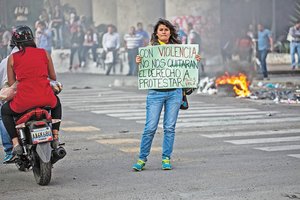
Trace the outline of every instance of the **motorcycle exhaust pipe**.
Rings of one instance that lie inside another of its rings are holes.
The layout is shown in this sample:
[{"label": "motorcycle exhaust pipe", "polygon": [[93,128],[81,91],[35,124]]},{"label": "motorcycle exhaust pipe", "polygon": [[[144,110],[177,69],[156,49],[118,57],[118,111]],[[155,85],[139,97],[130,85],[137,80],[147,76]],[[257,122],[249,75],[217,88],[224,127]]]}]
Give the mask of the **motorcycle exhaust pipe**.
[{"label": "motorcycle exhaust pipe", "polygon": [[52,164],[56,163],[57,161],[65,157],[66,153],[65,149],[63,147],[59,147],[59,148],[53,150],[52,153]]}]

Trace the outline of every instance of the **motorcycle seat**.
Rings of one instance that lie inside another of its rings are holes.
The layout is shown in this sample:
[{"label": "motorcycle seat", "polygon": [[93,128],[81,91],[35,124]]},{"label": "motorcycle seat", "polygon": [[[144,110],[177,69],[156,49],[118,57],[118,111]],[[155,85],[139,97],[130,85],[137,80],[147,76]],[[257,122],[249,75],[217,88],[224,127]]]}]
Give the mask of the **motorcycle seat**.
[{"label": "motorcycle seat", "polygon": [[25,123],[30,120],[38,120],[45,119],[50,122],[52,119],[52,118],[49,112],[46,109],[49,107],[45,107],[43,108],[37,108],[31,109],[27,111],[19,117],[16,121],[16,125],[18,125],[24,123]]}]

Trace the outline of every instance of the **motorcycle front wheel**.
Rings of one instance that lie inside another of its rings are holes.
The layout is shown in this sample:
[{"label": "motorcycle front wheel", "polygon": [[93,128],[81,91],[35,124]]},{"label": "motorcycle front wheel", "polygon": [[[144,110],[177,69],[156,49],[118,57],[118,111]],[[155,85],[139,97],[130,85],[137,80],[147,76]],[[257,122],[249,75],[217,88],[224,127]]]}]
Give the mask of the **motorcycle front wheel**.
[{"label": "motorcycle front wheel", "polygon": [[38,184],[44,186],[44,185],[48,185],[51,179],[52,171],[52,165],[51,161],[50,161],[46,163],[42,161],[36,152],[33,153],[35,154],[34,157],[33,162],[34,162],[32,167],[34,176],[37,183]]}]

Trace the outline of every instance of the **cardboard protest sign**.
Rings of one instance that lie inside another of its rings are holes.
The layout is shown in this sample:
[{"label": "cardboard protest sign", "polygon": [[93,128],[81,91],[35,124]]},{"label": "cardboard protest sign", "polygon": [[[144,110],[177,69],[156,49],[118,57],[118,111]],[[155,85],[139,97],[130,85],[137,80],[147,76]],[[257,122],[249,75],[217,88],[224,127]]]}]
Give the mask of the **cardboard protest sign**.
[{"label": "cardboard protest sign", "polygon": [[138,79],[138,89],[157,89],[180,88],[196,88],[198,81],[198,64],[195,58],[196,54],[198,54],[198,44],[192,44],[190,45],[162,45],[150,46],[142,48],[139,48],[139,54],[142,58],[142,62],[139,64]]}]

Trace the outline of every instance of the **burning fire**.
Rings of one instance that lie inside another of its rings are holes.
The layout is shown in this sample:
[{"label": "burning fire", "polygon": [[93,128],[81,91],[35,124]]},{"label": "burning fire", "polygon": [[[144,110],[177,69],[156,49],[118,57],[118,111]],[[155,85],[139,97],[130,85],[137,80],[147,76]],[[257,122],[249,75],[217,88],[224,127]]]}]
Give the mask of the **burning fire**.
[{"label": "burning fire", "polygon": [[246,97],[250,95],[251,93],[249,89],[249,83],[245,74],[241,73],[240,73],[237,75],[230,75],[226,72],[225,71],[225,75],[222,76],[217,78],[215,82],[216,84],[216,86],[221,85],[228,84],[233,85],[233,88],[236,95],[240,97]]}]

